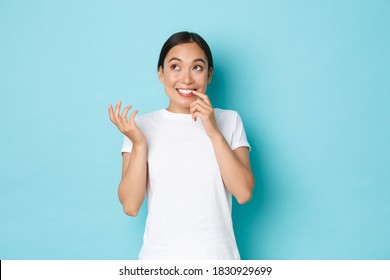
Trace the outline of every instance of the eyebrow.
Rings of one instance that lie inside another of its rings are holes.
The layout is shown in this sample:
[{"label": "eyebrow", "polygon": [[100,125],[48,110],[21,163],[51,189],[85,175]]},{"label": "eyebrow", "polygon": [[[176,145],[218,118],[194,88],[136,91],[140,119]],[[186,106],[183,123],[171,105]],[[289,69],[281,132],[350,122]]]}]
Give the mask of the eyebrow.
[{"label": "eyebrow", "polygon": [[[205,60],[201,58],[196,58],[198,59],[194,59],[193,62],[204,62],[202,63],[206,64]],[[176,57],[172,57],[168,62],[172,62],[170,61],[176,60],[182,62],[182,59]]]}]

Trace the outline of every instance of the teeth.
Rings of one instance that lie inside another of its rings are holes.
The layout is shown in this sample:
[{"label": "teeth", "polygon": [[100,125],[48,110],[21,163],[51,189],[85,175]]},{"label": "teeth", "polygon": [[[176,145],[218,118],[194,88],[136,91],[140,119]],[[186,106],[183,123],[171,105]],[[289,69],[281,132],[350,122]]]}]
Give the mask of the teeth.
[{"label": "teeth", "polygon": [[191,94],[192,92],[192,90],[184,89],[178,89],[178,91],[182,94]]}]

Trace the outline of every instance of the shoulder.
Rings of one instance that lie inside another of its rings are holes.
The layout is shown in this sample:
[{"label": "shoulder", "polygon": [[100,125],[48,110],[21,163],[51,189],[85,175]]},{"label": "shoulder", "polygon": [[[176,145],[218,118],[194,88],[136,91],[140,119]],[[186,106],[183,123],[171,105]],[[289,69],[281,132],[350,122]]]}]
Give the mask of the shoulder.
[{"label": "shoulder", "polygon": [[236,118],[238,116],[238,112],[237,112],[233,110],[229,110],[217,108],[214,108],[215,116],[218,118],[224,119],[225,118]]},{"label": "shoulder", "polygon": [[161,114],[161,110],[156,110],[156,111],[145,113],[146,114],[137,115],[136,120],[136,122],[140,123],[141,125],[144,124],[151,122],[153,122],[160,119]]},{"label": "shoulder", "polygon": [[215,114],[215,118],[220,129],[222,131],[225,133],[231,133],[236,130],[237,127],[241,121],[241,120],[237,111],[231,110],[227,110],[216,108],[214,110]]},{"label": "shoulder", "polygon": [[145,120],[152,119],[157,117],[161,114],[161,110],[157,110],[155,111],[150,112],[143,114],[139,115],[136,117],[140,120]]},{"label": "shoulder", "polygon": [[239,119],[240,118],[238,112],[233,110],[228,110],[216,108],[214,108],[215,116],[216,119],[218,123],[227,122],[232,123],[236,123],[237,119]]}]

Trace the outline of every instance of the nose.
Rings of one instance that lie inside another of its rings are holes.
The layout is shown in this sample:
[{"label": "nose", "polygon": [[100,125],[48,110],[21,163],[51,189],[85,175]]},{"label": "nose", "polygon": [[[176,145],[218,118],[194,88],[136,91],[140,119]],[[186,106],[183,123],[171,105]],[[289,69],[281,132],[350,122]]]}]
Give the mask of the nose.
[{"label": "nose", "polygon": [[191,71],[187,70],[188,71],[184,71],[182,79],[184,81],[182,82],[186,84],[190,84],[194,81],[193,80],[192,76]]}]

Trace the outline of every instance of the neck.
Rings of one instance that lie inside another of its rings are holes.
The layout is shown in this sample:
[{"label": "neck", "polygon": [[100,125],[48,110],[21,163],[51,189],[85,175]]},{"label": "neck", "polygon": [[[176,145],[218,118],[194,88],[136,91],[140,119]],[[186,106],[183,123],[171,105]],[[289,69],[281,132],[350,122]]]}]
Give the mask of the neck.
[{"label": "neck", "polygon": [[190,109],[191,108],[180,107],[176,106],[172,106],[172,104],[168,104],[170,105],[165,109],[168,111],[173,113],[184,114],[191,114]]}]

